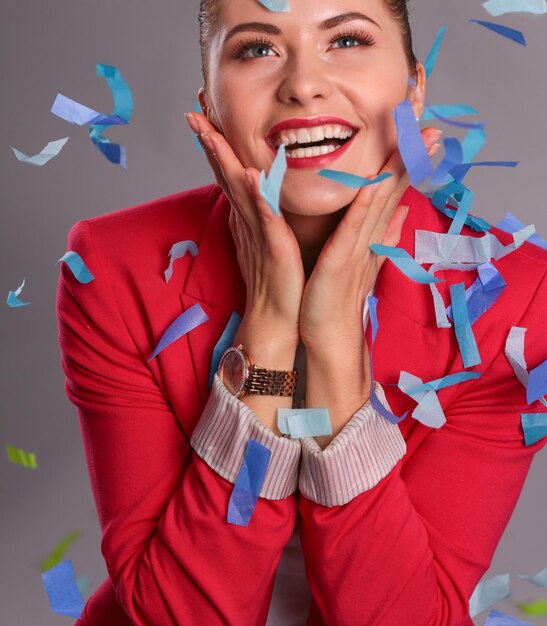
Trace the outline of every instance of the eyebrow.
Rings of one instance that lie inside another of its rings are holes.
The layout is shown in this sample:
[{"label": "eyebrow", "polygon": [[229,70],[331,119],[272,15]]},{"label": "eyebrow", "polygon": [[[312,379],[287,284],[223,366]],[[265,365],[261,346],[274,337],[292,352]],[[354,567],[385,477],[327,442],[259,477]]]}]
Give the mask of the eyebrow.
[{"label": "eyebrow", "polygon": [[[370,17],[360,12],[348,12],[322,21],[318,26],[319,30],[326,31],[337,27],[342,24],[356,20],[363,20],[371,23],[381,29],[380,25]],[[274,25],[260,22],[249,22],[236,25],[228,33],[225,39],[226,42],[235,35],[241,32],[245,32],[249,31],[263,33],[271,35],[282,35],[281,29]]]}]

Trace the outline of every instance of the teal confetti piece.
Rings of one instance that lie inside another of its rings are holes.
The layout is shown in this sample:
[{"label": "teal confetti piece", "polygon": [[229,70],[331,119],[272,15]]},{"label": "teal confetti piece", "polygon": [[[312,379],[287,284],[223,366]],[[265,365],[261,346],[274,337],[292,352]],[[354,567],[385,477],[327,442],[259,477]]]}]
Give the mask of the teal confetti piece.
[{"label": "teal confetti piece", "polygon": [[421,122],[429,121],[440,118],[449,118],[467,115],[474,115],[480,113],[473,107],[466,104],[451,104],[447,105],[430,105],[425,107]]},{"label": "teal confetti piece", "polygon": [[68,140],[70,138],[66,137],[61,139],[48,142],[48,143],[38,154],[29,157],[10,145],[17,159],[22,162],[37,166],[42,166],[59,154],[61,150]]},{"label": "teal confetti piece", "polygon": [[524,36],[522,32],[508,27],[500,24],[479,20],[471,19],[467,21],[469,22],[476,23],[506,38],[511,40],[520,45],[526,46],[526,41]]},{"label": "teal confetti piece", "polygon": [[489,0],[483,3],[483,6],[491,15],[496,17],[511,12],[526,12],[539,15],[547,13],[547,2],[544,0]]},{"label": "teal confetti piece", "polygon": [[450,290],[455,331],[463,363],[465,368],[471,367],[480,364],[481,360],[476,342],[470,322],[465,295],[465,287],[464,283],[458,283],[450,286]]},{"label": "teal confetti piece", "polygon": [[423,284],[427,284],[439,282],[443,282],[443,279],[440,279],[430,274],[413,259],[407,251],[403,249],[379,244],[372,244],[368,247],[379,256],[386,256],[407,277],[416,282]]},{"label": "teal confetti piece", "polygon": [[465,177],[471,168],[476,167],[503,167],[514,168],[518,166],[520,162],[508,161],[483,161],[485,162],[463,163],[454,166],[449,173],[457,182],[461,182]]},{"label": "teal confetti piece", "polygon": [[81,256],[76,251],[68,251],[56,262],[59,263],[63,261],[67,264],[75,278],[82,284],[86,284],[90,282],[95,278],[87,268]]},{"label": "teal confetti piece", "polygon": [[288,0],[258,0],[262,6],[273,12],[290,12],[290,5]]},{"label": "teal confetti piece", "polygon": [[524,622],[516,618],[501,612],[493,608],[488,615],[486,620],[483,626],[531,626],[528,622]]},{"label": "teal confetti piece", "polygon": [[483,372],[467,372],[463,371],[446,376],[420,385],[411,389],[410,388],[410,393],[418,393],[424,391],[433,390],[438,391],[444,388],[472,380],[479,379]]},{"label": "teal confetti piece", "polygon": [[[521,416],[521,422],[526,446],[529,446],[539,441],[543,438],[547,436],[547,413],[523,413]],[[540,585],[543,586],[547,586],[547,585]]]},{"label": "teal confetti piece", "polygon": [[[539,587],[547,587],[547,567],[534,575],[530,576],[518,575],[518,577],[531,583]],[[547,414],[543,414],[545,418],[546,434],[547,432]],[[534,415],[540,415],[539,413]]]},{"label": "teal confetti piece", "polygon": [[461,199],[458,204],[458,209],[450,226],[448,232],[449,235],[460,235],[463,227],[468,218],[470,209],[474,198],[474,193],[468,189],[464,189]]},{"label": "teal confetti piece", "polygon": [[432,47],[425,60],[424,65],[426,72],[426,76],[428,79],[435,67],[437,60],[448,26],[444,25],[439,29]]},{"label": "teal confetti piece", "polygon": [[251,438],[247,443],[244,459],[236,480],[228,505],[227,523],[244,527],[248,526],[254,512],[266,474],[272,451]]},{"label": "teal confetti piece", "polygon": [[510,596],[509,587],[509,574],[503,574],[482,582],[477,585],[469,601],[469,613],[472,618],[488,608],[497,602]]},{"label": "teal confetti piece", "polygon": [[281,216],[279,203],[283,179],[287,169],[285,147],[282,143],[279,148],[267,178],[264,171],[260,172],[259,182],[261,195],[270,207],[275,216]]},{"label": "teal confetti piece", "polygon": [[58,565],[42,574],[42,578],[52,611],[59,614],[68,616],[76,619],[80,618],[85,603],[77,586],[75,579],[75,574],[73,565],[70,560],[65,560]]},{"label": "teal confetti piece", "polygon": [[279,408],[277,412],[277,422],[280,433],[288,435],[294,439],[311,436],[311,437],[327,435],[332,435],[332,427],[328,408],[290,409]]},{"label": "teal confetti piece", "polygon": [[217,372],[220,361],[223,354],[230,346],[234,345],[234,340],[242,319],[238,313],[234,311],[231,316],[220,338],[214,348],[210,370],[208,386],[211,389],[215,373]]},{"label": "teal confetti piece", "polygon": [[155,358],[160,352],[184,335],[207,321],[209,318],[203,309],[200,304],[195,304],[176,318],[166,330],[151,355],[147,360],[148,363]]},{"label": "teal confetti piece", "polygon": [[486,142],[486,133],[484,127],[477,128],[470,128],[462,142],[463,162],[471,162],[484,146]]},{"label": "teal confetti piece", "polygon": [[349,173],[327,169],[323,169],[316,173],[317,175],[340,183],[351,188],[356,189],[379,183],[393,176],[391,173],[387,172],[383,173],[372,179],[355,175]]},{"label": "teal confetti piece", "polygon": [[9,291],[7,301],[7,305],[12,308],[16,308],[24,306],[27,306],[31,304],[30,302],[25,302],[21,301],[18,297],[20,294],[25,284],[25,277],[22,282],[19,286],[15,291]]}]

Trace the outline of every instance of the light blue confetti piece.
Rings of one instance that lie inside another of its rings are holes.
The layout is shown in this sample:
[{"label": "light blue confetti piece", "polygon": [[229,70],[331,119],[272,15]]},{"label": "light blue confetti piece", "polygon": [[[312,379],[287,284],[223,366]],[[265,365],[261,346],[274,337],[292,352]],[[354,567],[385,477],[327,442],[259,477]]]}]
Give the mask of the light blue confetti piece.
[{"label": "light blue confetti piece", "polygon": [[505,354],[519,382],[526,388],[528,384],[528,373],[527,366],[524,354],[525,334],[528,329],[520,327],[513,326],[510,330],[506,340],[505,349]]},{"label": "light blue confetti piece", "polygon": [[415,261],[420,264],[445,262],[458,263],[473,263],[477,265],[491,261],[491,240],[488,232],[482,237],[475,237],[460,235],[450,235],[446,233],[440,233],[416,229],[415,234]]},{"label": "light blue confetti piece", "polygon": [[474,193],[467,189],[465,189],[461,199],[458,204],[458,208],[448,231],[448,235],[460,235],[463,227],[468,217],[471,206],[474,199]]},{"label": "light blue confetti piece", "polygon": [[484,128],[484,122],[461,122],[444,116],[440,114],[434,109],[429,109],[432,117],[449,125],[461,128],[475,129],[479,129]]},{"label": "light blue confetti piece", "polygon": [[312,437],[327,435],[332,435],[332,427],[328,408],[290,409],[279,408],[277,412],[277,419],[278,427],[281,433],[289,435],[294,439],[311,436]]},{"label": "light blue confetti piece", "polygon": [[73,563],[69,560],[65,560],[49,570],[42,573],[42,577],[47,595],[49,599],[51,610],[56,613],[78,619],[81,615],[85,604],[81,594],[76,584]]},{"label": "light blue confetti piece", "polygon": [[451,104],[447,105],[430,105],[425,108],[421,121],[423,122],[441,118],[449,118],[467,115],[474,115],[480,113],[473,107],[466,104]]},{"label": "light blue confetti piece", "polygon": [[472,367],[481,363],[481,359],[470,322],[467,307],[465,296],[465,287],[464,283],[458,283],[450,286],[450,291],[455,332],[463,362],[465,368]]},{"label": "light blue confetti piece", "polygon": [[273,12],[290,12],[290,5],[288,0],[258,0],[264,7]]},{"label": "light blue confetti piece", "polygon": [[166,283],[168,283],[172,277],[173,271],[173,266],[175,261],[183,257],[188,252],[194,257],[199,253],[198,248],[194,241],[189,240],[185,240],[174,244],[173,244],[168,255],[170,258],[170,262],[168,268],[164,272]]},{"label": "light blue confetti piece", "polygon": [[67,137],[61,139],[48,142],[48,143],[38,154],[29,157],[15,148],[10,146],[18,160],[27,163],[38,166],[42,166],[58,155],[61,150],[69,138]]},{"label": "light blue confetti piece", "polygon": [[491,15],[496,17],[511,12],[527,12],[535,14],[547,14],[547,2],[544,0],[489,0],[483,3],[483,6]]},{"label": "light blue confetti piece", "polygon": [[[477,269],[479,274],[478,278],[471,286],[467,288],[465,293],[470,323],[472,325],[487,311],[494,305],[506,287],[506,284],[500,272],[490,263],[480,264]],[[449,306],[446,311],[447,315],[452,319],[452,310]]]},{"label": "light blue confetti piece", "polygon": [[414,399],[418,404],[412,413],[412,417],[426,426],[433,428],[439,428],[443,426],[446,421],[446,418],[435,391],[431,389],[427,389],[416,392],[412,389],[421,387],[422,379],[402,370],[397,384],[400,390]]},{"label": "light blue confetti piece", "polygon": [[110,125],[120,125],[127,124],[127,120],[117,115],[108,115],[100,113],[74,100],[67,97],[58,92],[51,109],[51,113],[70,123],[81,126],[87,124],[98,123]]},{"label": "light blue confetti piece", "polygon": [[484,146],[486,141],[486,133],[484,127],[480,128],[470,128],[462,142],[463,158],[463,162],[471,162]]},{"label": "light blue confetti piece", "polygon": [[418,185],[434,173],[433,167],[422,137],[410,100],[407,99],[399,104],[393,111],[393,115],[396,123],[399,151],[408,173],[413,187]]},{"label": "light blue confetti piece", "polygon": [[472,618],[488,608],[497,602],[510,596],[509,587],[509,574],[503,574],[482,582],[477,585],[469,601],[469,613]]},{"label": "light blue confetti piece", "polygon": [[529,405],[538,400],[547,393],[547,360],[544,360],[540,365],[529,371],[529,375],[527,389],[527,401]]},{"label": "light blue confetti piece", "polygon": [[386,256],[407,277],[416,282],[423,284],[427,284],[439,282],[443,282],[443,280],[431,275],[413,259],[407,251],[403,249],[379,244],[372,244],[368,247],[379,256]]},{"label": "light blue confetti piece", "polygon": [[432,47],[426,58],[424,62],[424,67],[426,71],[426,76],[428,79],[435,67],[441,46],[447,30],[448,26],[444,25],[439,29]]},{"label": "light blue confetti piece", "polygon": [[12,308],[22,307],[23,306],[27,306],[31,304],[30,302],[23,302],[18,298],[25,284],[25,277],[22,282],[18,288],[14,291],[9,291],[7,301],[8,306]]},{"label": "light blue confetti piece", "polygon": [[479,20],[474,19],[470,19],[469,22],[473,22],[478,24],[494,32],[519,44],[519,45],[526,46],[526,41],[524,36],[522,32],[508,27],[500,24]]},{"label": "light blue confetti piece", "polygon": [[215,373],[217,372],[220,361],[223,354],[230,346],[234,345],[234,339],[236,335],[242,319],[238,313],[234,311],[231,316],[220,338],[214,348],[210,370],[208,386],[211,389]]},{"label": "light blue confetti piece", "polygon": [[547,436],[547,413],[532,413],[530,414],[521,414],[521,420],[526,446],[532,445]]},{"label": "light blue confetti piece", "polygon": [[518,166],[520,162],[509,161],[511,162],[499,161],[483,161],[485,162],[463,163],[454,166],[449,173],[457,182],[461,182],[465,177],[471,168],[476,167],[503,167],[514,168]]},{"label": "light blue confetti piece", "polygon": [[356,189],[379,183],[393,176],[391,173],[387,172],[383,173],[372,179],[355,175],[349,173],[327,169],[323,169],[316,173],[322,177],[338,182],[350,188]]},{"label": "light blue confetti piece", "polygon": [[184,335],[205,322],[209,319],[205,312],[202,308],[200,304],[195,304],[176,318],[166,330],[151,355],[147,360],[148,363],[157,356],[164,349]]},{"label": "light blue confetti piece", "polygon": [[535,225],[531,225],[513,233],[513,242],[505,246],[500,242],[496,236],[489,233],[488,236],[490,238],[491,254],[492,258],[498,260],[510,254],[522,246],[524,242],[528,240],[535,232]]},{"label": "light blue confetti piece", "polygon": [[408,414],[408,410],[400,417],[395,415],[381,403],[375,391],[373,363],[373,349],[379,327],[377,311],[378,298],[369,295],[367,299],[371,326],[372,344],[370,350],[370,377],[371,381],[370,394],[370,401],[373,408],[393,425],[397,424],[404,420]]},{"label": "light blue confetti piece", "polygon": [[[526,225],[508,211],[500,222],[496,225],[499,229],[512,234],[527,227]],[[531,237],[528,238],[528,242],[547,250],[547,241],[535,232]]]},{"label": "light blue confetti piece", "polygon": [[67,264],[75,278],[82,284],[86,284],[90,282],[95,278],[88,269],[80,255],[74,251],[67,251],[56,263],[64,262]]},{"label": "light blue confetti piece", "polygon": [[282,143],[279,148],[267,178],[263,169],[260,173],[259,181],[260,185],[260,193],[271,209],[275,216],[281,216],[279,203],[283,179],[287,169],[285,147]]},{"label": "light blue confetti piece", "polygon": [[[547,567],[542,570],[536,574],[532,576],[518,575],[518,577],[531,583],[539,587],[547,587]],[[530,414],[533,415],[542,415],[544,419],[545,433],[547,435],[547,414]],[[528,419],[525,420],[528,421]]]},{"label": "light blue confetti piece", "polygon": [[460,141],[456,138],[444,138],[443,141],[445,154],[435,171],[431,179],[431,184],[434,185],[447,183],[451,178],[449,175],[450,170],[455,166],[463,162],[463,149]]},{"label": "light blue confetti piece", "polygon": [[488,615],[486,620],[483,626],[531,626],[530,623],[523,621],[494,609],[492,609]]},{"label": "light blue confetti piece", "polygon": [[249,523],[257,503],[262,486],[264,482],[272,451],[251,438],[247,443],[245,454],[241,468],[239,472],[229,501],[228,508],[227,522],[236,525],[246,527]]},{"label": "light blue confetti piece", "polygon": [[[430,284],[429,286],[432,293],[434,304],[436,319],[437,328],[450,328],[451,324],[448,318],[446,308],[443,300],[435,284]],[[434,275],[438,270],[445,270],[470,271],[476,269],[477,264],[459,264],[447,262],[440,262],[434,264],[429,268],[428,272]]]}]

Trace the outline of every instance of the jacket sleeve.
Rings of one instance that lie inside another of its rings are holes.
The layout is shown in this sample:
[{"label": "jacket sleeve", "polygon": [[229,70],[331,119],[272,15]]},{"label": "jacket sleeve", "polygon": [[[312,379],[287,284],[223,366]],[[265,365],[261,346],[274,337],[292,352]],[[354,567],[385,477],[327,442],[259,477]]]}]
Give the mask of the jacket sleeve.
[{"label": "jacket sleeve", "polygon": [[[68,249],[78,252],[96,279],[81,285],[63,263],[57,297],[59,336],[68,398],[77,406],[86,459],[102,533],[102,551],[118,601],[136,626],[225,625],[257,624],[265,621],[276,568],[283,548],[292,534],[296,512],[294,492],[300,451],[298,443],[279,438],[260,424],[249,422],[254,416],[241,410],[240,403],[223,405],[227,437],[212,439],[202,432],[201,445],[215,457],[219,474],[193,452],[167,399],[163,394],[127,328],[93,242],[90,223],[78,222],[69,233]],[[245,441],[241,442],[241,431],[246,438],[254,436],[273,451],[262,494],[247,528],[227,523],[227,508]],[[220,445],[230,446],[237,440],[241,450],[229,453],[230,467],[222,471],[223,455],[213,451]],[[279,467],[282,459],[290,476],[280,488],[271,471]],[[216,394],[211,394],[204,413],[218,415],[219,389],[216,381]]]},{"label": "jacket sleeve", "polygon": [[[525,391],[514,374],[502,350],[477,382],[462,385],[462,392],[445,410],[447,421],[442,428],[430,431],[411,457],[397,463],[384,478],[343,505],[327,507],[301,495],[298,505],[302,518],[302,541],[308,575],[314,599],[326,625],[345,626],[363,624],[382,626],[454,626],[472,623],[468,614],[468,601],[476,585],[489,566],[494,552],[513,512],[535,453],[543,447],[544,440],[525,447],[521,423],[521,413],[545,412],[539,401],[527,406]],[[518,325],[528,328],[526,339],[526,359],[531,370],[545,359],[544,319],[545,283]],[[303,460],[308,453],[303,447]]]}]

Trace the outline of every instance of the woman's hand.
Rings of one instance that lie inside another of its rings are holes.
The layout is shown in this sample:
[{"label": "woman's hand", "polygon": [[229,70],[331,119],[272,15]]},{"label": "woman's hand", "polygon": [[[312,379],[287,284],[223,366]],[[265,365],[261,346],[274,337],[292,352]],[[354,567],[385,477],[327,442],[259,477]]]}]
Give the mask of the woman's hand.
[{"label": "woman's hand", "polygon": [[278,343],[296,348],[299,340],[298,322],[305,277],[299,246],[293,232],[282,216],[275,216],[260,194],[259,187],[259,172],[254,168],[244,168],[223,136],[209,121],[206,117],[198,113],[189,113],[186,117],[189,124],[198,137],[215,175],[216,181],[223,189],[231,204],[229,225],[237,248],[238,261],[247,289],[245,322],[263,330],[270,335],[275,332]]},{"label": "woman's hand", "polygon": [[[349,347],[362,344],[363,331],[362,318],[365,297],[372,288],[385,257],[380,258],[369,249],[369,245],[377,243],[392,246],[398,245],[409,207],[398,205],[409,184],[408,175],[397,148],[390,157],[380,173],[389,172],[394,175],[379,183],[361,189],[323,248],[313,271],[305,287],[299,321],[300,334],[306,348],[330,354],[333,345]],[[430,156],[434,155],[440,146],[434,143],[440,138],[441,131],[428,127],[421,132]]]}]

